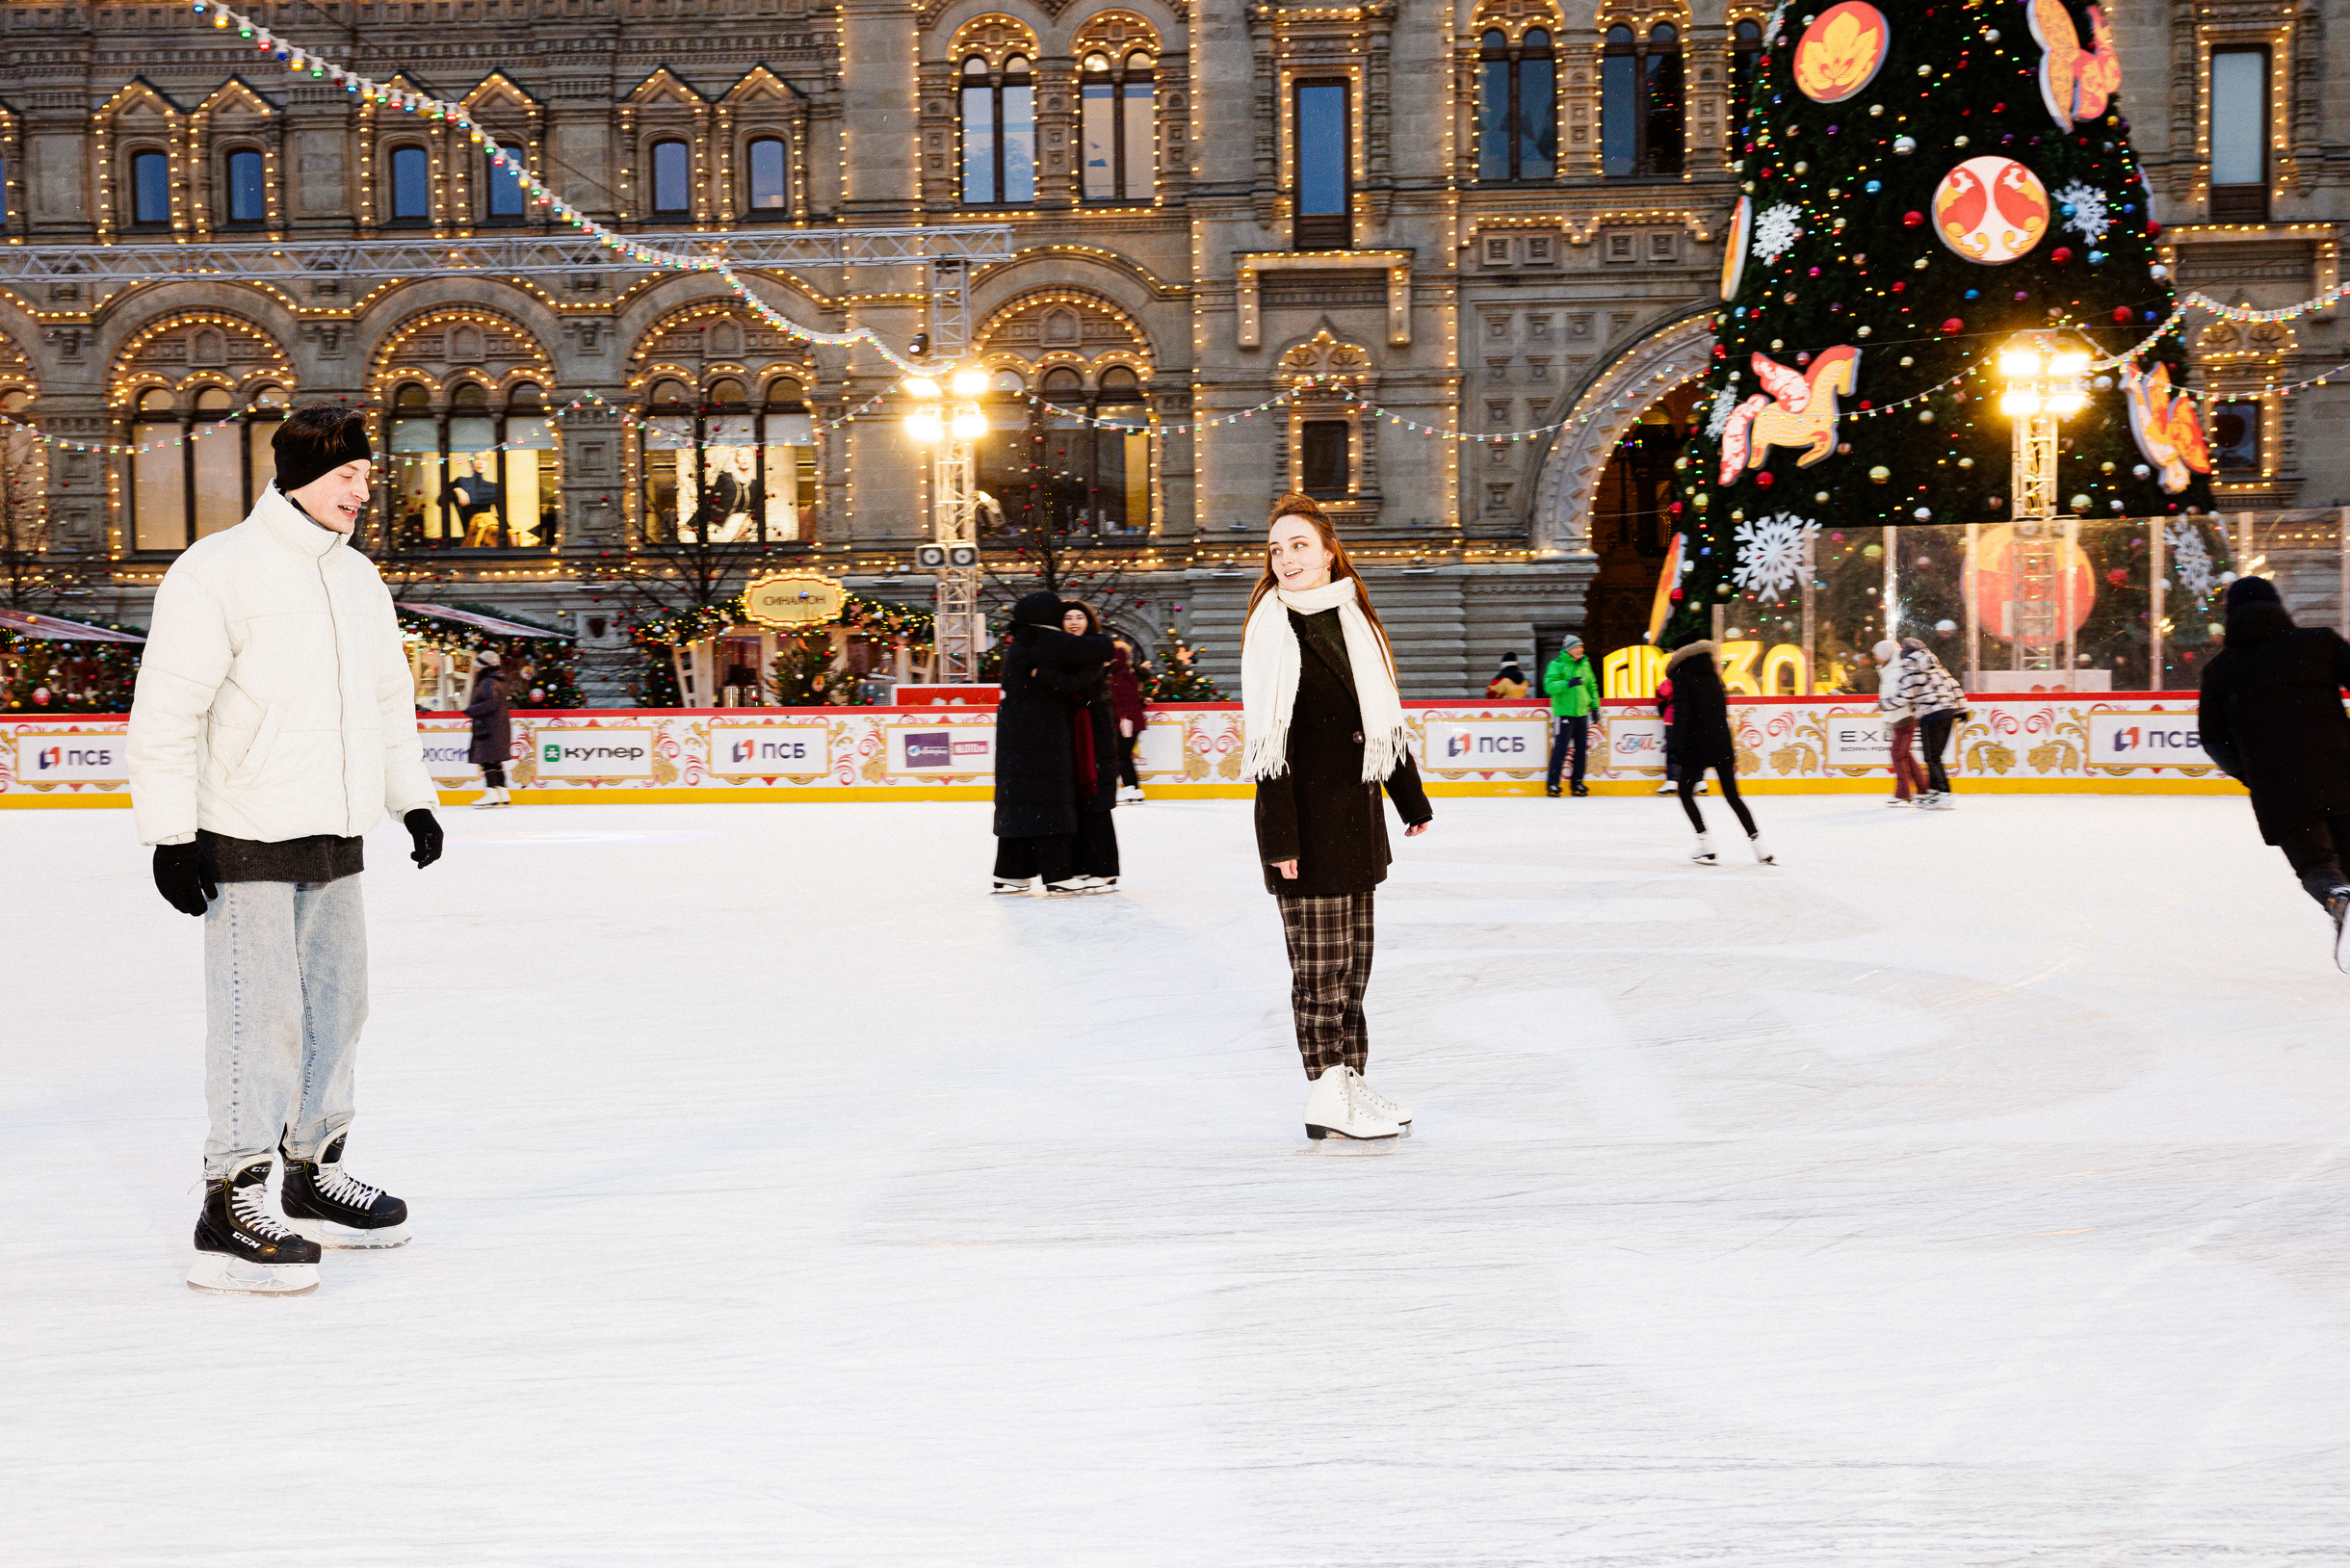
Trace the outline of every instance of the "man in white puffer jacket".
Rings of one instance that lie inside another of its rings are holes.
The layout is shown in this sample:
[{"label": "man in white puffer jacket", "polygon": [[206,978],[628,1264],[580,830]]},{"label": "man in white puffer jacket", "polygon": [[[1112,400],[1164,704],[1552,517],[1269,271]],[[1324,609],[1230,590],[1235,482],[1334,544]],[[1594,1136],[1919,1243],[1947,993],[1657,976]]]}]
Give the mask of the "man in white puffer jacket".
[{"label": "man in white puffer jacket", "polygon": [[[344,1139],[352,1115],[354,1050],[367,1010],[366,943],[359,885],[363,835],[389,808],[407,826],[419,869],[439,858],[438,795],[422,762],[409,667],[392,602],[373,563],[349,543],[369,497],[372,455],[362,415],[324,404],[295,410],[274,436],[277,478],[242,524],[196,541],[170,567],[159,588],[129,722],[129,773],[139,837],[155,848],[154,880],[170,903],[205,921],[207,1101],[206,1190],[191,1287],[271,1294],[315,1290],[320,1246],[394,1246],[407,1241],[405,1205],[344,1173]],[[272,1154],[284,1161],[283,1223],[266,1206]]]}]

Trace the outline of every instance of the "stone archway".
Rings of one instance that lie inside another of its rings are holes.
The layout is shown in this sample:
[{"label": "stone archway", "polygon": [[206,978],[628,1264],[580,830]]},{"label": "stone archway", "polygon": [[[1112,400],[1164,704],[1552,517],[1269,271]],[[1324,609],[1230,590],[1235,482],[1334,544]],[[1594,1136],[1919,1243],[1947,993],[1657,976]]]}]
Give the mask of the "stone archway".
[{"label": "stone archway", "polygon": [[1671,322],[1643,337],[1604,367],[1575,402],[1569,423],[1548,453],[1536,489],[1531,542],[1536,553],[1587,553],[1590,549],[1589,519],[1609,457],[1647,407],[1677,386],[1703,375],[1710,365],[1714,338],[1712,306]]}]

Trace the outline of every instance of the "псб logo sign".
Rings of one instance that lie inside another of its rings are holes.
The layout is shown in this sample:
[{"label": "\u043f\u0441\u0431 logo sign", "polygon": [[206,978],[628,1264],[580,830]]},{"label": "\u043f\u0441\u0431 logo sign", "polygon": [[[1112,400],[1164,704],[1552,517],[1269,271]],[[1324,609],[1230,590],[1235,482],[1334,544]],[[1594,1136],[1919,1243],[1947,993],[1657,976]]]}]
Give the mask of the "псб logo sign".
[{"label": "\u043f\u0441\u0431 logo sign", "polygon": [[2161,729],[2149,726],[2131,726],[2115,731],[2111,750],[2118,753],[2138,749],[2190,751],[2200,749],[2200,732],[2196,729]]},{"label": "\u043f\u0441\u0431 logo sign", "polygon": [[35,752],[36,771],[43,771],[64,768],[109,768],[115,765],[111,749],[103,747],[82,747],[68,748],[54,745]]}]

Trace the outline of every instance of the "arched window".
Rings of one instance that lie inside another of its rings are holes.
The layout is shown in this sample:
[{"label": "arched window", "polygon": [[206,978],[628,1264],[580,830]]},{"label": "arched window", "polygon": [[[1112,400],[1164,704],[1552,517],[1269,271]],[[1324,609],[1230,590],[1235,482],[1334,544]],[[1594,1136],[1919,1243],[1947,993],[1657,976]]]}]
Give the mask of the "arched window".
[{"label": "arched window", "polygon": [[132,217],[135,225],[145,227],[168,226],[171,218],[169,186],[169,162],[165,153],[158,151],[140,151],[131,157]]},{"label": "arched window", "polygon": [[691,148],[683,140],[665,140],[653,144],[651,150],[652,212],[663,215],[682,215],[691,213]]},{"label": "arched window", "polygon": [[266,220],[263,155],[257,149],[242,148],[229,151],[225,163],[225,222],[232,225],[261,225]]},{"label": "arched window", "polygon": [[1082,93],[1083,196],[1087,201],[1135,202],[1151,200],[1155,191],[1155,70],[1151,55],[1136,50],[1114,64],[1106,52],[1089,53],[1083,62]]},{"label": "arched window", "polygon": [[424,148],[410,145],[393,148],[390,158],[391,222],[401,223],[424,222],[430,220],[430,172],[428,156]]},{"label": "arched window", "polygon": [[1034,118],[1032,83],[1028,57],[1016,54],[1006,58],[1002,72],[991,72],[984,58],[974,55],[963,64],[961,98],[962,154],[962,201],[968,205],[1020,205],[1034,200]]},{"label": "arched window", "polygon": [[1046,370],[1033,402],[1026,396],[1019,372],[1000,371],[993,377],[987,409],[990,429],[975,449],[978,486],[994,504],[982,516],[990,531],[1015,537],[1034,537],[1043,530],[1060,537],[1101,542],[1147,533],[1150,525],[1150,439],[1147,411],[1137,373],[1126,366],[1105,367],[1090,392],[1078,369],[1063,365]]},{"label": "arched window", "polygon": [[773,379],[754,405],[742,379],[720,377],[698,398],[683,381],[665,378],[647,391],[640,430],[644,532],[654,541],[765,546],[813,540],[817,493],[814,431],[800,382],[786,376]]},{"label": "arched window", "polygon": [[1751,88],[1761,59],[1761,28],[1754,20],[1739,20],[1733,29],[1731,67],[1735,108],[1742,106]]},{"label": "arched window", "polygon": [[485,194],[485,216],[492,222],[514,222],[522,220],[526,211],[525,196],[520,180],[521,167],[516,154],[509,152],[502,167],[491,162],[488,155],[484,153],[483,187]]},{"label": "arched window", "polygon": [[745,149],[744,163],[747,184],[745,209],[753,218],[781,219],[788,216],[788,186],[786,144],[778,138],[765,137],[752,140]]},{"label": "arched window", "polygon": [[1500,30],[1487,30],[1480,42],[1478,168],[1480,180],[1495,181],[1551,179],[1556,168],[1555,64],[1551,37],[1545,29],[1531,27],[1514,47]]},{"label": "arched window", "polygon": [[287,402],[282,387],[257,387],[245,403],[245,419],[234,418],[241,403],[228,389],[214,385],[199,388],[185,402],[164,387],[148,388],[136,401],[130,434],[135,451],[131,459],[130,532],[134,550],[146,553],[173,552],[242,521],[275,476],[271,439]]},{"label": "arched window", "polygon": [[1635,41],[1632,28],[1616,24],[1606,33],[1603,64],[1603,173],[1609,176],[1673,175],[1682,172],[1684,122],[1681,51],[1676,28],[1661,22],[1653,27],[1644,40]]},{"label": "arched window", "polygon": [[518,382],[501,398],[491,387],[468,379],[452,388],[445,406],[437,410],[427,385],[408,381],[394,392],[385,474],[397,547],[403,551],[551,549],[558,540],[561,501],[560,454],[545,410],[544,388],[531,381]]}]

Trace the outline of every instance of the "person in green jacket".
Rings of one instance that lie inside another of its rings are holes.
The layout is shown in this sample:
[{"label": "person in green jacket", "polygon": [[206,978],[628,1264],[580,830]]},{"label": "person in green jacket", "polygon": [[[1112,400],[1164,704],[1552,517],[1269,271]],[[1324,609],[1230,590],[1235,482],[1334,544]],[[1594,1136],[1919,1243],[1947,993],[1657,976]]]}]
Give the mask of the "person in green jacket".
[{"label": "person in green jacket", "polygon": [[1545,670],[1543,684],[1554,716],[1554,735],[1548,761],[1547,794],[1554,798],[1559,795],[1562,764],[1572,746],[1572,793],[1579,797],[1589,795],[1583,780],[1586,769],[1591,717],[1597,711],[1599,696],[1597,684],[1581,640],[1571,636]]}]

